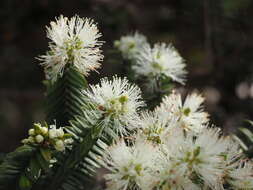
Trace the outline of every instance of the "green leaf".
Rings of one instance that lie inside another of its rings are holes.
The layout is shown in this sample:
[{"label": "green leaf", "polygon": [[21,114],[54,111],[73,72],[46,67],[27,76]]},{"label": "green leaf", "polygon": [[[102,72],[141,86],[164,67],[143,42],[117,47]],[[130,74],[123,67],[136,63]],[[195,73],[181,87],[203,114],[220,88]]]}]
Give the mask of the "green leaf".
[{"label": "green leaf", "polygon": [[46,148],[40,148],[41,155],[42,155],[45,160],[49,162],[50,161],[52,157],[51,152],[51,150]]},{"label": "green leaf", "polygon": [[36,158],[41,167],[44,171],[48,171],[49,167],[49,162],[46,160],[45,159],[42,155],[43,154],[37,153],[36,156]]},{"label": "green leaf", "polygon": [[244,151],[247,151],[248,149],[248,148],[244,143],[238,136],[234,135],[232,135],[232,138],[239,143],[239,144]]},{"label": "green leaf", "polygon": [[13,152],[7,154],[0,166],[0,189],[9,189],[13,190],[16,189],[16,184],[18,184],[20,177],[28,167],[30,162],[30,160],[35,154],[37,150],[33,147],[26,145],[25,145],[18,148]]},{"label": "green leaf", "polygon": [[[74,144],[71,150],[66,151],[65,155],[63,154],[61,158],[57,159],[61,160],[53,169],[55,174],[53,178],[50,180],[51,182],[50,186],[46,186],[48,190],[59,189],[66,187],[72,187],[76,190],[82,189],[88,179],[94,176],[97,167],[101,166],[100,159],[104,152],[104,148],[107,146],[104,140],[105,138],[109,143],[112,136],[105,134],[105,127],[101,121],[101,116],[97,118],[93,118],[92,120],[85,118],[90,116],[84,112],[82,116],[76,116],[76,120],[71,121],[72,126],[66,129],[72,133],[73,133]],[[72,179],[76,179],[75,184]],[[85,127],[89,125],[89,128]],[[116,134],[112,135],[116,137]],[[80,176],[77,179],[76,176]]]},{"label": "green leaf", "polygon": [[19,180],[19,184],[20,190],[30,190],[32,188],[32,184],[30,180],[24,175],[21,175]]},{"label": "green leaf", "polygon": [[39,178],[40,173],[41,169],[40,165],[36,158],[31,158],[30,163],[29,170],[30,172],[29,171],[29,176],[32,180],[36,181],[35,180]]},{"label": "green leaf", "polygon": [[81,91],[87,88],[87,82],[84,76],[73,66],[69,65],[65,70],[63,76],[54,83],[49,85],[47,82],[48,89],[47,87],[47,97],[46,104],[47,116],[47,120],[50,124],[56,120],[58,126],[69,126],[69,120],[73,120],[75,116],[80,114],[82,110],[82,106],[84,106],[84,96]]},{"label": "green leaf", "polygon": [[252,125],[253,127],[253,121],[248,120],[244,120],[246,121],[246,124],[250,124],[245,126],[247,127],[242,127],[238,128],[235,135],[233,135],[233,137],[240,145],[244,152],[249,158],[253,158],[253,130]]},{"label": "green leaf", "polygon": [[253,125],[253,121],[249,120],[244,120],[251,125],[252,127]]},{"label": "green leaf", "polygon": [[73,136],[71,134],[67,133],[66,132],[63,136],[64,139],[72,138]]}]

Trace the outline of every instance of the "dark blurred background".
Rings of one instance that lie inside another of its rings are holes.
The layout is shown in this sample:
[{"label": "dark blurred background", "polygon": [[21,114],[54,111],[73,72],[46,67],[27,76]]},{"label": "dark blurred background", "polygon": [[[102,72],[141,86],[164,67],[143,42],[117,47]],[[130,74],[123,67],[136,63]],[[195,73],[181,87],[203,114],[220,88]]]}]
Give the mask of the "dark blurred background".
[{"label": "dark blurred background", "polygon": [[0,4],[0,14],[1,18],[0,27],[0,124],[1,131],[0,136],[0,152],[8,152],[20,145],[20,140],[26,136],[27,130],[34,122],[43,120],[45,116],[43,108],[44,100],[43,71],[35,57],[45,53],[48,43],[46,38],[45,25],[61,14],[68,16],[79,15],[83,17],[90,17],[95,19],[103,35],[103,40],[107,42],[103,46],[105,57],[100,75],[93,73],[89,80],[97,83],[99,76],[107,76],[117,73],[120,68],[120,64],[112,60],[116,57],[110,53],[113,46],[113,41],[126,34],[137,30],[147,36],[151,42],[163,41],[172,42],[186,60],[189,73],[187,85],[185,87],[186,91],[197,89],[206,96],[206,108],[210,112],[212,121],[227,132],[233,132],[237,127],[241,126],[244,119],[252,119],[253,104],[252,100],[253,96],[253,68],[252,64],[253,60],[253,0],[247,0],[130,0],[74,0],[70,1],[58,0],[2,0]]}]

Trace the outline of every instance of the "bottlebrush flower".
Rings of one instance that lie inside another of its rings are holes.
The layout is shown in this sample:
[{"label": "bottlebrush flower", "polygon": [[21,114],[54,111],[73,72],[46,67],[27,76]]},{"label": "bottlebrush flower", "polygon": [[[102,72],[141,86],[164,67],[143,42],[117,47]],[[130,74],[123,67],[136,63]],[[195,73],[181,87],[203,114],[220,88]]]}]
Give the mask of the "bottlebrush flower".
[{"label": "bottlebrush flower", "polygon": [[170,44],[168,45],[164,43],[156,43],[152,49],[149,44],[145,44],[140,51],[139,55],[137,58],[136,64],[132,66],[133,69],[138,76],[144,76],[151,79],[156,79],[160,77],[167,77],[173,80],[182,84],[184,84],[185,80],[186,71],[185,69],[185,65],[184,61],[175,48]]},{"label": "bottlebrush flower", "polygon": [[183,103],[181,95],[177,93],[173,92],[171,95],[167,96],[164,97],[160,106],[156,108],[156,112],[158,112],[158,114],[163,115],[169,119],[173,119],[178,118],[178,122],[181,127],[187,130],[191,130],[197,132],[201,131],[201,128],[202,130],[204,124],[206,124],[209,120],[208,115],[209,114],[203,111],[203,107],[202,105],[204,101],[204,99],[200,94],[194,93],[188,95]]},{"label": "bottlebrush flower", "polygon": [[100,48],[103,42],[98,40],[101,35],[98,30],[96,25],[92,19],[82,18],[75,16],[69,19],[61,15],[56,21],[50,23],[50,27],[47,27],[47,36],[51,41],[49,44],[49,50],[46,54],[39,57],[42,62],[41,64],[44,68],[47,79],[54,81],[56,81],[57,77],[62,75],[66,66],[70,64],[74,65],[78,70],[78,71],[87,76],[90,70],[95,70],[100,67],[100,62],[103,58]]},{"label": "bottlebrush flower", "polygon": [[140,50],[144,44],[147,44],[147,40],[145,36],[137,32],[136,31],[133,35],[129,35],[123,36],[118,40],[114,42],[114,46],[120,50],[122,54],[122,55],[125,59],[134,60],[135,60],[138,55]]},{"label": "bottlebrush flower", "polygon": [[109,148],[109,149],[105,155],[104,159],[106,164],[107,169],[109,169],[109,173],[104,176],[106,180],[107,190],[118,190],[135,189],[152,190],[155,184],[153,180],[152,173],[154,165],[157,154],[156,150],[153,145],[146,141],[137,141],[133,146],[127,146],[123,140],[121,140]]},{"label": "bottlebrush flower", "polygon": [[104,124],[109,124],[109,122],[112,122],[115,130],[122,134],[127,132],[126,127],[130,130],[133,125],[128,125],[137,121],[138,121],[138,117],[137,113],[140,108],[145,105],[141,98],[141,93],[140,89],[136,85],[130,84],[126,78],[121,79],[117,77],[113,77],[113,79],[109,80],[105,78],[101,80],[100,84],[94,85],[90,85],[90,89],[83,91],[87,99],[86,101],[94,105],[95,109],[98,113],[102,115]]},{"label": "bottlebrush flower", "polygon": [[166,145],[164,146],[166,154],[164,155],[169,155],[169,162],[173,162],[175,166],[181,169],[185,168],[185,173],[182,173],[183,176],[186,175],[194,181],[202,181],[201,183],[206,185],[213,189],[222,189],[223,181],[224,174],[227,168],[226,161],[224,157],[229,153],[231,146],[230,147],[231,141],[229,138],[221,137],[219,128],[205,127],[200,133],[184,132],[179,128],[174,128],[175,131],[171,133],[170,137],[168,137]]}]

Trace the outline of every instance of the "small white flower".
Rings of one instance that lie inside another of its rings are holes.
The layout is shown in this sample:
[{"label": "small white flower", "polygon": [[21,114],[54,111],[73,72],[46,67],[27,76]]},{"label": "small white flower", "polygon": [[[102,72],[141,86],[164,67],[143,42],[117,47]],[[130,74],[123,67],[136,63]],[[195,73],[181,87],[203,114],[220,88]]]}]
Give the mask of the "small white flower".
[{"label": "small white flower", "polygon": [[126,132],[125,126],[126,127],[130,128],[134,126],[128,124],[132,123],[137,122],[138,118],[137,110],[139,112],[140,107],[144,106],[144,102],[141,99],[141,92],[139,88],[135,85],[130,84],[126,78],[120,79],[122,78],[114,77],[111,81],[106,78],[102,79],[100,84],[94,85],[90,85],[90,90],[85,90],[84,93],[87,98],[87,102],[92,103],[99,114],[101,114],[105,123],[112,121],[116,131],[117,131],[121,134]]},{"label": "small white flower", "polygon": [[244,190],[242,189],[248,190],[253,189],[253,163],[250,161],[241,161],[236,168],[232,170],[228,173],[229,177],[227,181],[228,181],[228,183],[232,185],[235,189],[237,189]]},{"label": "small white flower", "polygon": [[70,139],[65,139],[64,142],[64,144],[69,145],[67,144],[72,144],[73,143],[73,139],[69,138]]},{"label": "small white flower", "polygon": [[33,129],[29,129],[29,133],[28,131],[29,135],[33,136],[34,134],[35,136],[35,130]]},{"label": "small white flower", "polygon": [[185,65],[184,61],[177,51],[171,44],[167,45],[164,43],[156,43],[152,49],[149,44],[145,44],[142,48],[138,57],[137,56],[137,61],[135,65],[132,66],[132,67],[136,74],[140,76],[144,76],[151,79],[155,79],[161,77],[167,77],[173,80],[182,84],[184,84],[185,80],[186,71],[185,69]]},{"label": "small white flower", "polygon": [[31,136],[29,137],[28,138],[29,143],[34,143],[35,141],[34,137]]},{"label": "small white flower", "polygon": [[64,136],[64,132],[62,128],[58,128],[60,129],[56,129],[56,136],[62,138]]},{"label": "small white flower", "polygon": [[57,140],[55,144],[55,149],[59,151],[64,151],[65,150],[65,146],[63,141],[61,140]]},{"label": "small white flower", "polygon": [[164,115],[168,120],[174,118],[178,118],[178,122],[181,127],[187,130],[191,130],[196,132],[200,132],[203,127],[204,123],[205,125],[209,120],[208,115],[209,114],[203,111],[203,107],[202,105],[204,101],[204,98],[200,95],[196,93],[191,93],[193,94],[188,95],[183,103],[181,95],[174,92],[170,95],[164,97],[160,106],[156,108],[156,112],[161,115]]},{"label": "small white flower", "polygon": [[47,27],[47,36],[51,41],[49,45],[50,49],[47,54],[39,57],[42,62],[41,64],[45,69],[46,77],[51,80],[55,81],[59,75],[62,75],[67,64],[72,64],[82,73],[87,76],[90,70],[95,70],[100,67],[100,62],[103,58],[100,48],[103,42],[97,40],[101,35],[98,30],[96,24],[90,19],[86,18],[82,18],[75,16],[69,19],[61,15],[55,22],[51,22],[49,27]]},{"label": "small white flower", "polygon": [[110,172],[104,176],[106,180],[107,184],[107,190],[123,190],[135,188],[139,188],[147,190],[151,190],[155,184],[153,180],[152,173],[155,159],[157,155],[156,149],[149,143],[145,141],[138,141],[135,145],[131,146],[127,146],[123,140],[110,147],[104,158],[106,165]]},{"label": "small white flower", "polygon": [[48,128],[47,127],[43,127],[41,128],[40,129],[42,134],[45,135],[48,133]]},{"label": "small white flower", "polygon": [[52,139],[57,138],[57,130],[55,125],[50,125],[49,134],[49,138]]},{"label": "small white flower", "polygon": [[124,58],[131,60],[135,60],[138,55],[140,50],[144,44],[147,44],[147,40],[145,36],[136,32],[132,35],[121,36],[120,40],[114,42],[114,46],[118,48],[121,52]]},{"label": "small white flower", "polygon": [[21,142],[24,144],[28,144],[29,143],[29,139],[23,139]]},{"label": "small white flower", "polygon": [[37,135],[35,138],[36,142],[39,143],[43,142],[44,141],[44,137],[41,135]]}]

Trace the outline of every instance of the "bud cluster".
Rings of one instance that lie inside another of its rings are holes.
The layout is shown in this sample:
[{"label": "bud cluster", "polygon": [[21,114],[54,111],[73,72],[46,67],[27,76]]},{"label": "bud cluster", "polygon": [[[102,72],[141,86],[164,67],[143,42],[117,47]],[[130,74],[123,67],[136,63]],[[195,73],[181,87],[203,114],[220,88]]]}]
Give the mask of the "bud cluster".
[{"label": "bud cluster", "polygon": [[29,137],[25,139],[22,140],[22,143],[31,145],[35,146],[39,146],[45,148],[55,149],[58,151],[64,151],[66,146],[72,142],[71,135],[63,131],[63,128],[59,128],[57,129],[55,125],[50,125],[49,127],[46,123],[43,127],[40,123],[35,123],[33,128],[29,130],[28,135],[29,133]]}]

